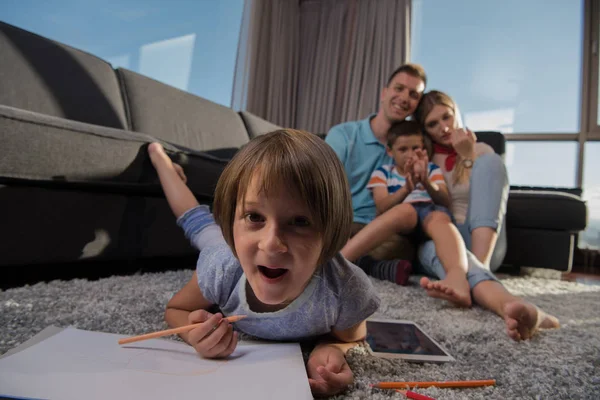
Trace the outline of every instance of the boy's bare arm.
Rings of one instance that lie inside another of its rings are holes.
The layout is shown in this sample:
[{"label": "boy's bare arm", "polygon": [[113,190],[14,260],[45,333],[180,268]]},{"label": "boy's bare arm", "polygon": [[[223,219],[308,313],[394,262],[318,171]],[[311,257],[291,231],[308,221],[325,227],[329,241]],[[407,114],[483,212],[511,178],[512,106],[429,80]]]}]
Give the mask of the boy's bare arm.
[{"label": "boy's bare arm", "polygon": [[366,338],[366,321],[362,321],[349,329],[339,331],[334,329],[331,334],[323,338],[317,345],[313,351],[314,352],[324,347],[333,347],[339,349],[345,354],[350,349],[356,346]]},{"label": "boy's bare arm", "polygon": [[[211,307],[212,303],[205,299],[198,285],[197,276],[195,271],[190,280],[171,298],[166,307],[165,314],[165,319],[168,325],[173,328],[189,324],[189,316],[191,312],[203,309],[205,310]],[[189,332],[180,334],[180,337],[189,343],[187,337]]]},{"label": "boy's bare arm", "polygon": [[381,214],[388,210],[394,206],[403,202],[410,192],[405,185],[394,193],[389,193],[387,187],[372,187],[372,194],[376,207],[378,214]]},{"label": "boy's bare arm", "polygon": [[321,340],[313,350],[310,355],[307,365],[307,372],[309,376],[309,382],[313,393],[319,396],[324,395],[333,395],[344,391],[354,380],[353,374],[348,364],[345,359],[345,355],[349,349],[358,345],[358,341],[363,339],[366,335],[366,322],[362,322],[346,330],[340,331],[333,330],[331,334]]},{"label": "boy's bare arm", "polygon": [[186,212],[198,205],[196,198],[186,184],[186,179],[182,168],[172,162],[162,147],[159,143],[151,143],[148,148],[150,158],[159,178],[160,183],[168,203],[174,215],[178,218]]},{"label": "boy's bare arm", "polygon": [[428,177],[427,179],[423,181],[423,185],[435,204],[437,204],[449,208],[451,203],[450,196],[446,185],[433,182],[432,183]]}]

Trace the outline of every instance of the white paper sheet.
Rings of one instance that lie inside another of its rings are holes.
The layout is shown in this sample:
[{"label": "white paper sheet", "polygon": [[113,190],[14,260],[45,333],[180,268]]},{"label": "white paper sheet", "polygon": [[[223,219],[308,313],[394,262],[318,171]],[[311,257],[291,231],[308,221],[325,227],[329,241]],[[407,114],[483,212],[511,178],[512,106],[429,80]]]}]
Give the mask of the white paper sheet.
[{"label": "white paper sheet", "polygon": [[141,399],[145,400],[174,398],[185,399],[312,399],[299,344],[240,342],[234,353],[226,360],[206,360],[197,355],[194,349],[183,343],[162,339],[156,339],[138,342],[123,346],[118,345],[117,340],[126,336],[67,328],[61,332],[16,354],[0,359],[0,396],[42,399]]}]

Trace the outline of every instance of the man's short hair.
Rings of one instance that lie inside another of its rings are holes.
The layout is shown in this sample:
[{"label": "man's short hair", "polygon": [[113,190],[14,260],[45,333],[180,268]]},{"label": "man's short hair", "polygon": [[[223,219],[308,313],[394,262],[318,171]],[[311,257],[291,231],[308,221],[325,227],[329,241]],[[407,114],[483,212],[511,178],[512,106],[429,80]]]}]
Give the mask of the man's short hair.
[{"label": "man's short hair", "polygon": [[402,65],[395,70],[390,76],[387,82],[388,87],[396,75],[403,72],[414,77],[422,80],[425,87],[427,83],[427,77],[424,68],[418,64],[408,63]]},{"label": "man's short hair", "polygon": [[392,148],[397,138],[405,136],[419,136],[423,137],[421,125],[417,121],[411,120],[405,120],[393,124],[388,131],[386,138],[388,147]]}]

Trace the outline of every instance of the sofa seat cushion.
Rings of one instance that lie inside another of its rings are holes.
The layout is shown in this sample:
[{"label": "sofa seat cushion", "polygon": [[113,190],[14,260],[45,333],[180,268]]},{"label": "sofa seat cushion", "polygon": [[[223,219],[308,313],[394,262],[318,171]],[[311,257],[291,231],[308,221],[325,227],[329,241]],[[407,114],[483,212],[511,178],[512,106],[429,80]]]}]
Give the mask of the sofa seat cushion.
[{"label": "sofa seat cushion", "polygon": [[98,57],[7,24],[0,21],[0,104],[62,118],[113,128],[127,128],[125,109],[116,75],[111,65]]},{"label": "sofa seat cushion", "polygon": [[232,109],[194,95],[128,70],[120,68],[116,71],[120,79],[132,130],[149,134],[160,139],[198,151],[209,150],[221,148],[239,148],[250,140],[241,117]]},{"label": "sofa seat cushion", "polygon": [[507,223],[510,228],[523,228],[557,230],[563,230],[576,232],[585,229],[587,222],[587,211],[585,202],[579,197],[569,193],[557,191],[528,189],[526,190],[511,189],[509,195],[507,210]]}]

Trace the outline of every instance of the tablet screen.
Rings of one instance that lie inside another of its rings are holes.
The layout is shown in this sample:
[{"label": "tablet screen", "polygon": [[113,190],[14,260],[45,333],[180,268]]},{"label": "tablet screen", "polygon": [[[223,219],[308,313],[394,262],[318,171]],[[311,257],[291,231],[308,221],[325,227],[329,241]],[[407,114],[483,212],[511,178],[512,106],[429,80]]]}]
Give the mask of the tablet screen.
[{"label": "tablet screen", "polygon": [[374,353],[388,353],[439,356],[445,356],[448,354],[434,342],[413,323],[407,322],[389,322],[373,321],[367,320],[367,335],[366,340]]}]

